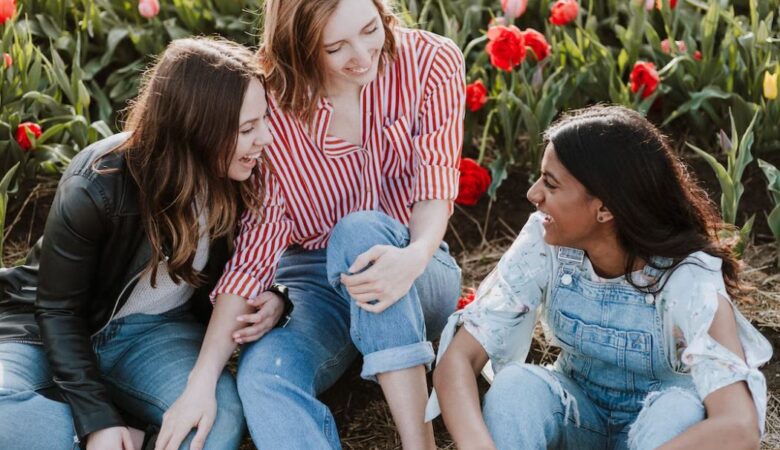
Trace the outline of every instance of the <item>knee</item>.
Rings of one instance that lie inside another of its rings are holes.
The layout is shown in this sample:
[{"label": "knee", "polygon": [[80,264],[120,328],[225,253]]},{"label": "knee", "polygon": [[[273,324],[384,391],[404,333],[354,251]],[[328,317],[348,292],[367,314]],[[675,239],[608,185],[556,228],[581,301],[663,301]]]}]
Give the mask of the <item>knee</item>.
[{"label": "knee", "polygon": [[484,399],[483,414],[488,429],[498,448],[540,448],[554,439],[554,435],[557,431],[554,425],[562,420],[565,414],[561,401],[554,392],[548,381],[533,373],[523,365],[509,365],[497,374]]},{"label": "knee", "polygon": [[661,392],[654,392],[648,395],[643,407],[634,423],[630,427],[628,436],[629,448],[633,450],[658,448],[705,418],[705,412],[703,404],[694,392],[678,388],[672,388]]},{"label": "knee", "polygon": [[[340,219],[332,229],[328,244],[327,255],[329,269],[332,262],[342,262],[345,258],[352,259],[375,245],[389,245],[402,246],[406,238],[406,228],[400,223],[382,212],[374,211],[359,211],[347,215]],[[352,263],[348,260],[347,265]]]},{"label": "knee", "polygon": [[[294,358],[277,350],[283,347],[274,342],[276,336],[265,336],[262,340],[244,349],[239,365],[237,376],[237,393],[244,403],[256,401],[262,398],[262,403],[266,403],[269,396],[278,394],[283,391],[289,391],[293,386],[304,392],[314,392],[314,369],[306,358]],[[300,348],[300,353],[306,353],[310,349]]]}]

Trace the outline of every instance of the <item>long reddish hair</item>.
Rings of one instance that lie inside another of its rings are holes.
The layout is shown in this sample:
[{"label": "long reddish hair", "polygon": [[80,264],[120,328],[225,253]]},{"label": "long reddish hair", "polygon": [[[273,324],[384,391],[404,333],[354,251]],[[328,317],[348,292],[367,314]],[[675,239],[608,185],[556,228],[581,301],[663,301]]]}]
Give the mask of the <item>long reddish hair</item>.
[{"label": "long reddish hair", "polygon": [[[282,110],[306,123],[310,123],[316,110],[317,100],[324,95],[325,71],[322,54],[323,32],[328,20],[341,0],[267,0],[265,6],[261,47],[258,54],[267,81],[266,86]],[[385,59],[392,61],[397,56],[396,39],[394,33],[398,20],[384,0],[371,0],[379,13],[385,33],[385,41],[379,63],[380,74],[384,67]]]}]

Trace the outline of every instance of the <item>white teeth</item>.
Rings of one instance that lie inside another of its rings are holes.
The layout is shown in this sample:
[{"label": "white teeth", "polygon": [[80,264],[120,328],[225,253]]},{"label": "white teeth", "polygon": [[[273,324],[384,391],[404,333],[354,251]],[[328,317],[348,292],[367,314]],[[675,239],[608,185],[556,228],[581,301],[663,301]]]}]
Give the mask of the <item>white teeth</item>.
[{"label": "white teeth", "polygon": [[352,72],[352,73],[361,74],[366,72],[370,69],[366,67],[367,68],[348,68],[345,70]]},{"label": "white teeth", "polygon": [[255,153],[257,154],[252,154],[241,157],[240,159],[244,161],[248,161],[250,160],[257,159],[262,155],[259,153]]}]

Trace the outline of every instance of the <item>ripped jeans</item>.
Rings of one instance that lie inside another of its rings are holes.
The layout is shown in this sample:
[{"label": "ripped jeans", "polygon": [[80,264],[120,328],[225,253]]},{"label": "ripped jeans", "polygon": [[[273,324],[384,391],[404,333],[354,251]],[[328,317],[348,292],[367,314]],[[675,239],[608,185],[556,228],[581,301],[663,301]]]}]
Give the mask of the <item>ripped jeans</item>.
[{"label": "ripped jeans", "polygon": [[[560,266],[553,285],[545,319],[555,344],[562,350],[553,368],[529,364],[510,364],[497,373],[485,398],[483,410],[485,421],[498,449],[655,449],[705,418],[705,411],[689,374],[676,372],[670,363],[659,309],[663,304],[663,293],[654,294],[641,292],[624,281],[592,281],[583,268],[584,255],[581,250],[561,248],[558,255]],[[644,271],[645,277],[654,278],[660,274],[647,264]]]},{"label": "ripped jeans", "polygon": [[485,422],[498,449],[590,449],[643,450],[656,449],[704,418],[704,406],[693,391],[677,387],[671,387],[648,394],[639,413],[620,411],[610,411],[591,401],[579,385],[559,372],[530,364],[513,364],[506,367],[497,375],[485,398],[483,410]]}]

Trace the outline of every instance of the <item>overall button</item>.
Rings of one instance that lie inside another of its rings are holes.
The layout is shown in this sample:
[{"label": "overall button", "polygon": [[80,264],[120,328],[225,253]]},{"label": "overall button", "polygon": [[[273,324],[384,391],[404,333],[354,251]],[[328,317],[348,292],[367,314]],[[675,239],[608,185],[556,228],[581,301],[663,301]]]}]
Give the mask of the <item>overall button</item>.
[{"label": "overall button", "polygon": [[569,274],[564,274],[561,278],[562,285],[563,284],[569,286],[572,282],[572,276]]},{"label": "overall button", "polygon": [[648,304],[653,304],[655,300],[654,295],[649,293],[645,295],[645,302]]}]

